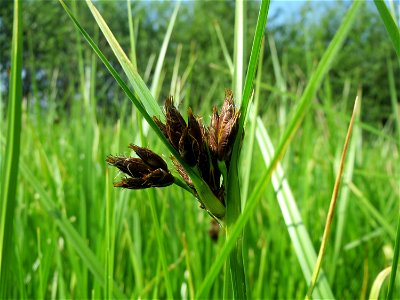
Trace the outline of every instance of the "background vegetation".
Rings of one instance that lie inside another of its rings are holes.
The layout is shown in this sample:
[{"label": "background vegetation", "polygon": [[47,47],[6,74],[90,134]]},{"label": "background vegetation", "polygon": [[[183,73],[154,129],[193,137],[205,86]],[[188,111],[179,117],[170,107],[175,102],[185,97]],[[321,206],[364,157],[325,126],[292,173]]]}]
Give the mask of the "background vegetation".
[{"label": "background vegetation", "polygon": [[[114,190],[111,184],[117,172],[106,169],[105,158],[108,154],[129,154],[126,147],[130,142],[140,143],[136,115],[126,97],[77,32],[57,1],[23,1],[23,105],[20,165],[14,227],[13,267],[9,281],[9,296],[35,298],[76,298],[120,296],[119,292],[132,297],[153,298],[166,297],[171,290],[175,297],[190,298],[199,286],[223,241],[215,243],[209,238],[210,217],[198,208],[194,198],[175,187],[146,191]],[[400,196],[399,185],[400,176],[399,143],[394,134],[394,109],[400,90],[400,72],[398,59],[375,7],[369,4],[362,7],[344,45],[283,161],[283,165],[288,181],[314,245],[318,249],[352,105],[358,90],[362,90],[362,113],[353,142],[354,154],[347,165],[344,189],[340,196],[341,206],[335,221],[324,268],[333,292],[337,298],[366,298],[376,275],[391,263]],[[186,2],[181,4],[159,78],[155,71],[155,66],[176,2],[131,2],[138,69],[149,85],[160,78],[153,91],[161,106],[166,95],[173,94],[182,102],[182,112],[190,104],[196,113],[203,115],[213,105],[222,103],[224,89],[231,86],[232,77],[217,33],[219,27],[229,53],[233,53],[234,19],[234,2]],[[268,21],[260,88],[260,116],[272,139],[276,143],[309,77],[339,26],[348,7],[348,2],[309,2],[290,12],[275,10],[273,1]],[[246,271],[250,298],[302,298],[308,289],[295,254],[272,185],[263,196],[260,208],[246,227],[245,242]],[[8,92],[13,8],[13,1],[4,1],[0,8],[0,78],[1,128],[5,127]],[[126,52],[131,53],[131,44],[126,1],[97,1],[97,6]],[[85,4],[70,3],[83,25],[97,40],[107,57],[112,60],[113,56]],[[255,145],[249,175],[250,190],[264,169],[260,148]],[[247,32],[252,36],[259,6],[258,2],[247,2]],[[150,145],[160,153],[167,154],[150,131],[144,146]],[[220,297],[222,288],[222,275],[215,283],[210,296]],[[167,262],[168,272],[163,271],[163,261]],[[3,129],[1,135],[3,150],[5,133]]]}]

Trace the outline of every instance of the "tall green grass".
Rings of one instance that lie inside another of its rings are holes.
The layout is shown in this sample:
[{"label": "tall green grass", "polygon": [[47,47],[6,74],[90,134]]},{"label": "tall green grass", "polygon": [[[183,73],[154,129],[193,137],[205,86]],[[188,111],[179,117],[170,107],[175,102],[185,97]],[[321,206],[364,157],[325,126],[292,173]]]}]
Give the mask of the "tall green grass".
[{"label": "tall green grass", "polygon": [[13,237],[13,225],[15,213],[15,209],[17,205],[17,188],[19,169],[21,125],[22,89],[22,32],[21,1],[14,0],[13,30],[11,56],[11,67],[7,116],[7,129],[5,153],[1,162],[1,188],[0,197],[1,201],[0,212],[0,284],[1,296],[4,298],[14,294],[8,283],[16,279],[12,271],[13,267],[12,261],[15,255],[15,248],[12,247],[15,237]]},{"label": "tall green grass", "polygon": [[[396,24],[396,13],[393,8],[391,13],[384,2],[385,1],[378,0],[374,0],[375,5],[378,11],[385,26],[387,32],[391,40],[395,50],[397,54],[398,59],[400,59],[400,30],[398,22],[398,18]],[[400,210],[399,208],[397,231],[394,248],[394,253],[391,272],[390,277],[389,285],[387,294],[386,299],[392,299],[395,287],[395,283],[396,275],[398,267],[398,263],[400,252]],[[391,99],[396,130],[398,135],[398,140],[400,144],[400,126],[399,115],[396,98],[397,98],[393,81],[393,70],[391,65],[389,64],[388,68]]]},{"label": "tall green grass", "polygon": [[[328,70],[357,13],[360,2],[355,2],[310,78],[304,78],[308,83],[305,89],[298,83],[290,82],[291,63],[284,59],[285,53],[274,52],[270,37],[266,39],[261,56],[251,59],[254,82],[243,80],[246,89],[241,104],[249,105],[241,158],[238,164],[244,178],[241,184],[243,211],[238,222],[233,222],[231,233],[226,240],[222,232],[216,244],[208,236],[210,217],[198,208],[197,202],[190,194],[176,186],[148,191],[115,190],[111,185],[120,174],[105,166],[104,157],[115,153],[128,154],[127,144],[141,140],[166,158],[169,150],[152,130],[142,131],[143,114],[132,113],[130,100],[115,98],[120,114],[115,118],[107,114],[96,104],[102,90],[94,90],[97,81],[96,70],[103,68],[97,57],[104,63],[115,59],[102,56],[101,50],[95,47],[96,56],[77,35],[76,55],[82,58],[77,69],[78,85],[70,85],[75,95],[70,114],[56,105],[57,89],[49,91],[50,106],[41,110],[41,129],[37,128],[38,117],[35,111],[22,109],[19,114],[22,124],[19,175],[14,213],[7,213],[6,217],[15,221],[6,229],[15,235],[7,259],[13,266],[14,280],[5,280],[2,291],[7,298],[175,298],[192,299],[196,297],[221,298],[224,294],[223,266],[238,234],[244,229],[243,252],[248,298],[266,299],[287,298],[301,298],[305,296],[322,234],[338,160],[350,116],[345,98],[353,99],[359,83],[345,83],[343,95],[332,94],[329,89],[330,79]],[[361,119],[357,129],[362,130],[350,146],[349,159],[344,167],[354,169],[346,175],[339,201],[343,203],[334,223],[323,266],[324,272],[313,294],[315,298],[362,298],[379,294],[385,295],[387,284],[378,274],[391,264],[392,241],[396,239],[395,223],[398,219],[399,143],[387,127],[374,127]],[[190,64],[184,66],[176,54],[173,80],[163,74],[164,58],[161,50],[156,56],[148,55],[148,69],[139,71],[146,88],[154,84],[149,79],[159,64],[156,88],[150,92],[151,98],[162,99],[153,105],[137,102],[139,110],[158,110],[165,92],[160,86],[163,81],[180,99],[183,108],[190,103],[191,73],[198,57],[193,53]],[[214,36],[221,44],[213,50],[220,52],[226,63],[225,69],[210,79],[210,88],[201,105],[206,108],[222,102],[223,88],[219,85],[224,76],[233,76],[234,59],[222,45],[227,42],[217,28]],[[122,74],[117,74],[110,63],[109,68],[133,102],[148,92],[139,88],[136,94],[127,89]],[[134,69],[134,41],[140,37],[135,28],[140,28],[133,17],[130,58]],[[1,130],[1,152],[11,145]],[[261,66],[263,60],[272,60],[274,71]],[[396,88],[391,80],[392,102],[398,102]],[[397,278],[392,289],[394,299],[399,296]],[[280,84],[269,79],[271,72],[279,74]],[[388,64],[388,77],[398,66]],[[2,116],[1,125],[11,122],[12,118]],[[99,42],[95,32],[91,42],[94,47]],[[169,30],[164,40],[173,41],[173,35]],[[143,84],[133,77],[133,86]],[[255,109],[251,109],[252,87]],[[81,6],[73,12],[78,19]],[[286,149],[284,160],[278,159]],[[165,24],[173,23],[173,15]],[[2,153],[2,162],[9,162]],[[381,281],[372,286],[376,277]],[[393,104],[393,119],[397,115]],[[351,159],[352,150],[357,157]]]}]

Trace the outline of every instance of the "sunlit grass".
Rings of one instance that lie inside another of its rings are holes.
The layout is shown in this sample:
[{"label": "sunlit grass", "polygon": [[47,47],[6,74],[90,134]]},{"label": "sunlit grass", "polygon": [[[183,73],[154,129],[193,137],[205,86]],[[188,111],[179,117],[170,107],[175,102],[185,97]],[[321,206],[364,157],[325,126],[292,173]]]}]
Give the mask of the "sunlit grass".
[{"label": "sunlit grass", "polygon": [[[320,244],[341,151],[350,116],[349,106],[339,104],[345,97],[329,93],[329,68],[357,13],[357,6],[362,4],[356,2],[338,29],[337,34],[312,74],[305,87],[286,81],[288,68],[280,53],[273,52],[270,39],[266,38],[261,59],[273,59],[273,68],[280,83],[271,82],[264,65],[253,85],[245,81],[244,105],[253,97],[259,108],[249,110],[239,167],[243,168],[242,197],[249,195],[238,223],[232,222],[233,234],[225,240],[223,231],[215,244],[208,235],[211,219],[208,214],[198,208],[198,203],[191,194],[177,186],[146,191],[115,190],[111,184],[121,176],[115,170],[106,168],[105,158],[111,154],[131,155],[127,145],[132,142],[150,145],[167,160],[171,149],[160,141],[160,136],[152,130],[141,130],[143,115],[132,113],[132,104],[126,99],[120,101],[118,117],[104,115],[95,105],[100,92],[94,89],[101,61],[82,44],[76,49],[83,65],[78,68],[79,86],[75,86],[80,101],[73,101],[70,113],[52,105],[42,112],[41,129],[37,128],[37,111],[24,109],[18,115],[22,121],[20,162],[15,213],[6,215],[15,224],[6,226],[5,231],[14,232],[14,242],[6,257],[15,267],[11,277],[2,282],[4,295],[15,298],[191,298],[198,296],[221,299],[225,287],[223,266],[235,241],[235,234],[244,229],[243,252],[248,298],[266,299],[289,298],[303,298],[307,291],[312,269],[316,259],[315,251]],[[355,126],[355,143],[350,145],[343,181],[344,195],[339,194],[337,218],[334,222],[322,267],[324,272],[314,292],[315,297],[359,298],[368,297],[373,281],[378,278],[371,295],[385,295],[391,262],[398,218],[399,140],[389,129],[364,123],[362,118]],[[192,66],[176,66],[173,78],[163,78],[164,51],[170,51],[167,45],[172,33],[168,30],[157,57],[149,60],[154,78],[141,73],[142,83],[134,73],[128,79],[139,93],[126,93],[139,109],[158,111],[162,101],[157,102],[162,81],[171,81],[171,91],[178,97],[189,89]],[[216,25],[215,37],[220,43],[214,50],[225,56],[226,71],[210,79],[210,88],[201,104],[205,109],[223,103],[219,77],[232,75],[236,59],[230,57],[221,33]],[[397,94],[392,77],[390,86],[394,117],[397,112]],[[5,131],[1,131],[2,162],[6,159],[3,150],[10,146]],[[399,296],[398,280],[392,284],[393,297]],[[254,72],[262,63],[256,57],[251,64]],[[10,126],[11,119],[2,117],[0,124]],[[177,7],[170,20],[164,20],[172,28]],[[121,77],[114,73],[121,86],[127,88]],[[350,95],[357,93],[357,85],[352,84]],[[389,76],[393,76],[393,65],[387,65]],[[143,104],[143,97],[155,102]],[[174,64],[179,65],[179,52]],[[131,46],[135,37],[132,29]],[[272,174],[271,160],[276,173]]]}]

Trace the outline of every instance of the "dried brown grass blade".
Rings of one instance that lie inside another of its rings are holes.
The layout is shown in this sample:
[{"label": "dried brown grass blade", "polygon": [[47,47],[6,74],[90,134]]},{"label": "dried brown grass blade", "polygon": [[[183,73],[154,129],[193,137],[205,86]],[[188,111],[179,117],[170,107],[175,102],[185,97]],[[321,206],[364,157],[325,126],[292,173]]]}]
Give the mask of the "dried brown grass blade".
[{"label": "dried brown grass blade", "polygon": [[313,290],[316,284],[318,277],[322,264],[322,260],[325,253],[327,242],[329,235],[332,223],[339,190],[346,156],[348,147],[350,140],[353,126],[356,116],[359,111],[360,103],[360,99],[359,95],[357,95],[354,106],[346,137],[342,153],[338,172],[336,178],[332,195],[329,208],[325,227],[321,244],[316,264],[314,268],[312,277],[309,289],[305,298],[307,299],[311,299]]}]

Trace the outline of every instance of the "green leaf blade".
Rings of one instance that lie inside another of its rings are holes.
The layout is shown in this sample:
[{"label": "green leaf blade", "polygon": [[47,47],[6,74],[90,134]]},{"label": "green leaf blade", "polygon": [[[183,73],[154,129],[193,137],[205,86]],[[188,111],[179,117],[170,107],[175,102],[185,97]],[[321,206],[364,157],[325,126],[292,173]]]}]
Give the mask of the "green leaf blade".
[{"label": "green leaf blade", "polygon": [[398,26],[397,26],[395,21],[390,13],[388,8],[383,0],[374,0],[375,5],[378,11],[390,38],[392,42],[398,57],[399,59],[400,57],[400,31]]},{"label": "green leaf blade", "polygon": [[14,212],[17,202],[16,191],[17,193],[19,157],[20,153],[21,117],[22,112],[21,108],[22,98],[22,32],[21,1],[15,0],[14,5],[13,34],[12,38],[11,67],[8,110],[7,115],[7,136],[5,154],[1,171],[1,190],[0,225],[0,289],[2,292],[1,297],[6,298],[10,297],[7,293],[7,277],[11,276],[9,269],[12,268],[13,244],[12,240]]}]

